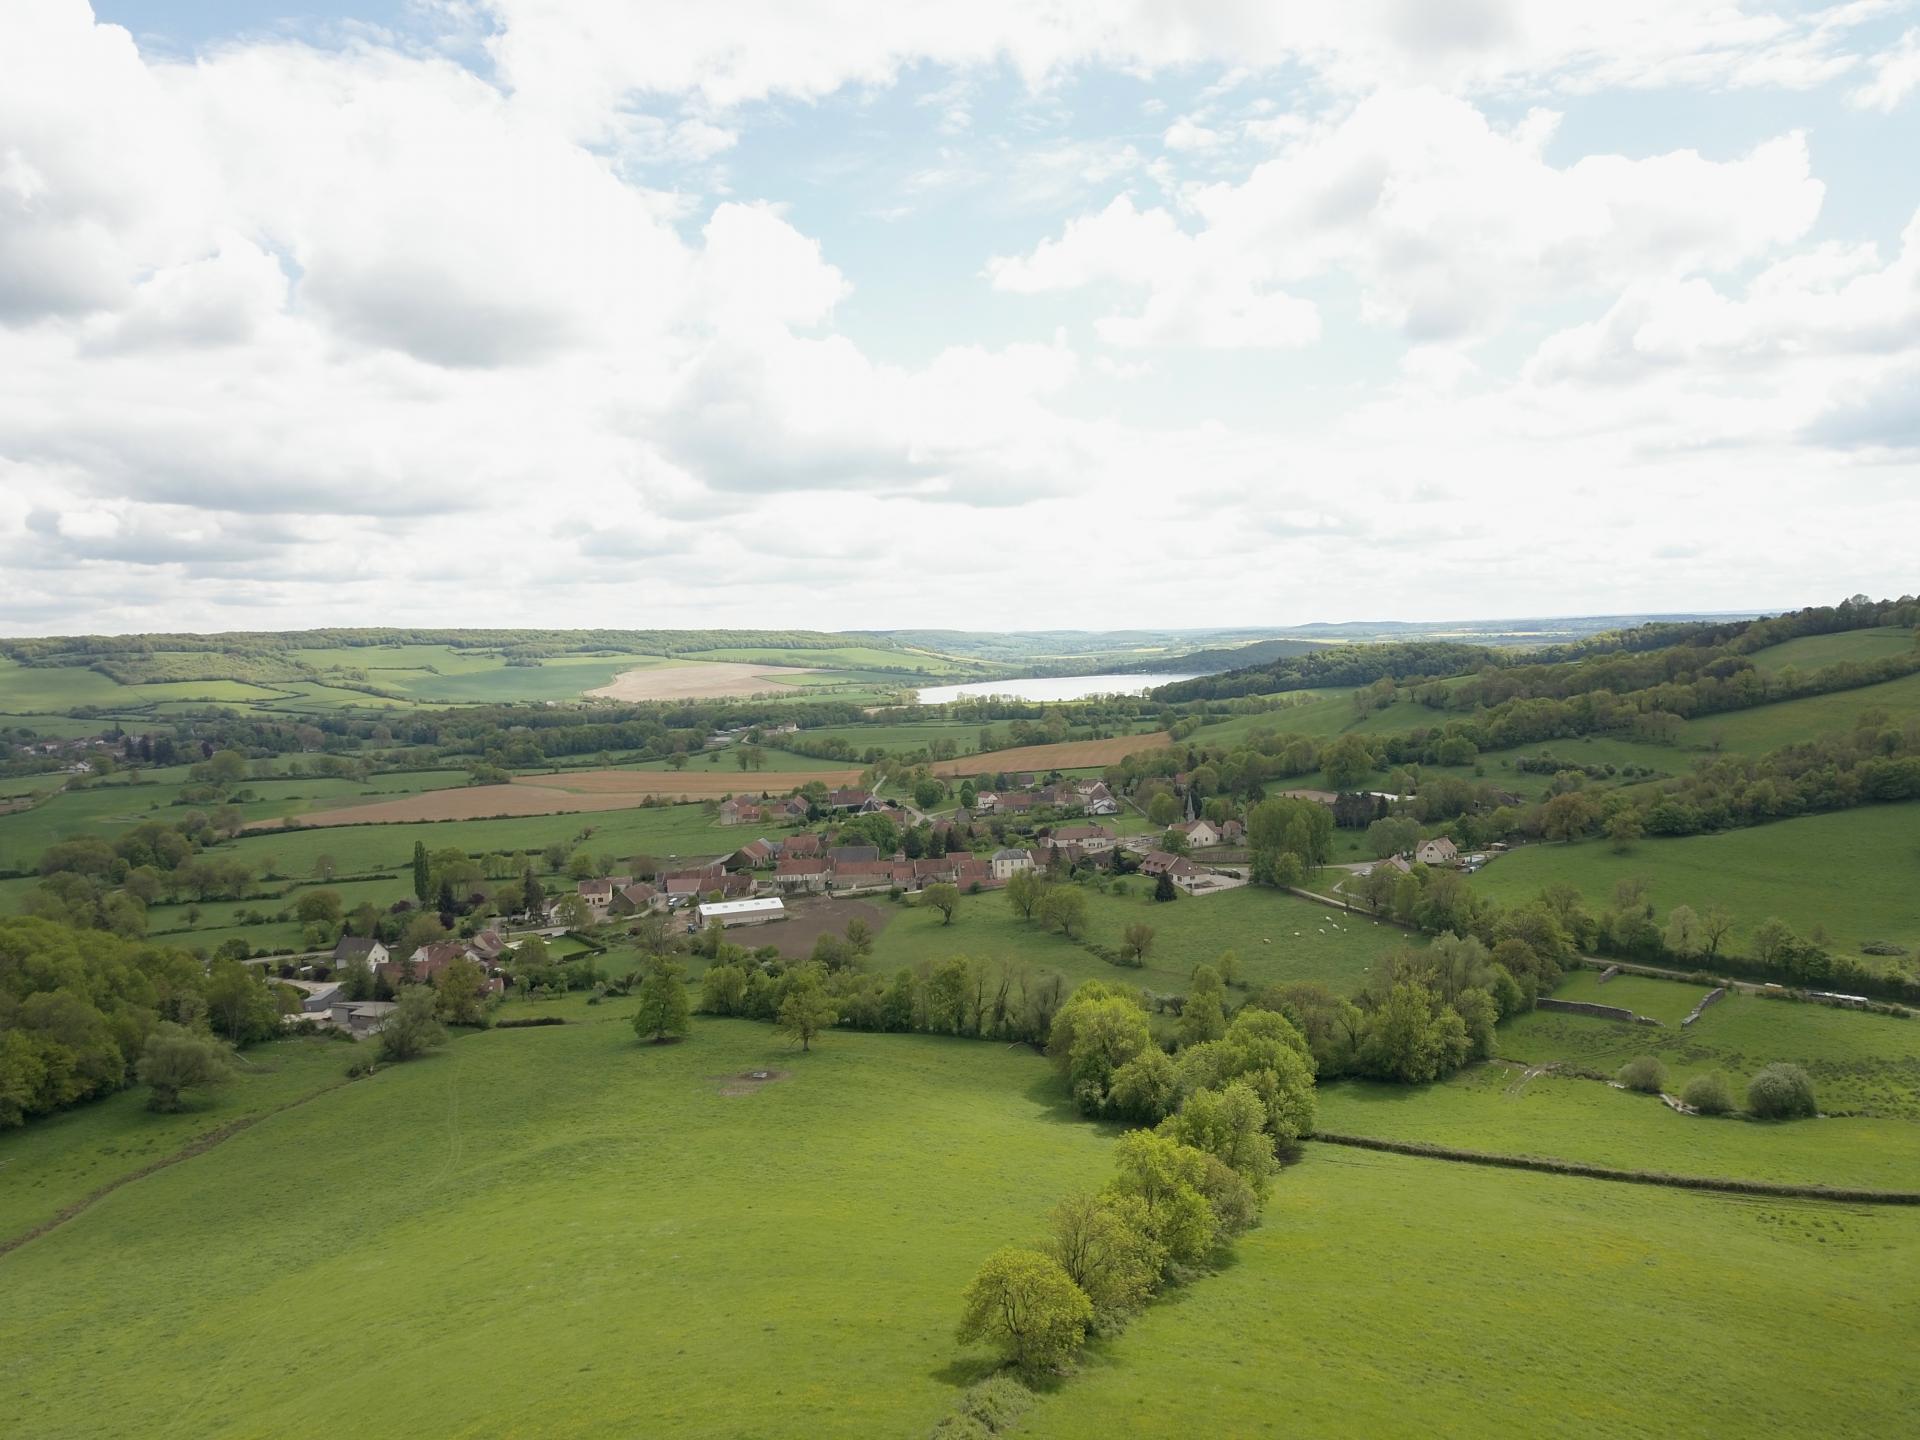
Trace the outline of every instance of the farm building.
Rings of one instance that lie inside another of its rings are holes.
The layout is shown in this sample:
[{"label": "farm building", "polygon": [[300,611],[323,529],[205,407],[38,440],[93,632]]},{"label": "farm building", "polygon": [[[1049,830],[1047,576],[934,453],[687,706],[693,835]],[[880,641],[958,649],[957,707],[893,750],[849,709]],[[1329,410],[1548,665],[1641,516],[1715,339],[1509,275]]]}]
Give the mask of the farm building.
[{"label": "farm building", "polygon": [[777,897],[760,898],[704,903],[698,909],[698,919],[703,926],[716,920],[727,928],[757,925],[785,919],[787,912],[783,901]]}]

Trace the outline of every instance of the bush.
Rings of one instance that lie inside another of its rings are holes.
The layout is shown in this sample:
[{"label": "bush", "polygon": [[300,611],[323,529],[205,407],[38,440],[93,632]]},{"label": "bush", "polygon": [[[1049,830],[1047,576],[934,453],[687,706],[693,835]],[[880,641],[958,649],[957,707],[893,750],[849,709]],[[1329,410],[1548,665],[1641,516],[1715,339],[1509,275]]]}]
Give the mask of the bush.
[{"label": "bush", "polygon": [[974,1385],[963,1395],[958,1407],[958,1416],[975,1420],[989,1432],[996,1434],[1011,1427],[1033,1402],[1033,1393],[1012,1376],[992,1376]]},{"label": "bush", "polygon": [[1701,1114],[1712,1115],[1725,1115],[1735,1108],[1731,1089],[1725,1077],[1717,1072],[1696,1077],[1687,1084],[1682,1096],[1683,1102]]},{"label": "bush", "polygon": [[542,1016],[501,1020],[496,1022],[494,1028],[502,1029],[509,1028],[527,1028],[564,1025],[568,1022],[561,1016],[546,1015]]},{"label": "bush", "polygon": [[1800,1066],[1776,1062],[1765,1067],[1748,1083],[1747,1108],[1755,1116],[1766,1119],[1783,1119],[1809,1117],[1818,1112],[1810,1078]]},{"label": "bush", "polygon": [[1643,1055],[1634,1058],[1621,1067],[1616,1076],[1617,1082],[1629,1089],[1649,1094],[1660,1094],[1664,1089],[1667,1077],[1664,1065],[1656,1056]]},{"label": "bush", "polygon": [[930,1433],[931,1440],[991,1440],[993,1432],[979,1421],[969,1416],[952,1414],[943,1418]]}]

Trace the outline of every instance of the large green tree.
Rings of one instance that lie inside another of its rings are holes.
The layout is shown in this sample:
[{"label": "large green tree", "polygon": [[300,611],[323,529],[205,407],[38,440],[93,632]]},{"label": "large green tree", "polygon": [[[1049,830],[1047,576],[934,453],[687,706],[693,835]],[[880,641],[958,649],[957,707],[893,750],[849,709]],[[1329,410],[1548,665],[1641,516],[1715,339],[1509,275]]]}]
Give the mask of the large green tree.
[{"label": "large green tree", "polygon": [[689,1001],[682,964],[665,956],[655,956],[646,964],[644,977],[638,989],[638,1007],[631,1021],[637,1036],[657,1043],[686,1034],[690,1027]]},{"label": "large green tree", "polygon": [[1054,1257],[1034,1250],[1007,1247],[990,1256],[965,1291],[958,1337],[964,1343],[988,1342],[998,1348],[1008,1362],[1030,1375],[1058,1368],[1078,1349],[1093,1318],[1092,1302]]},{"label": "large green tree", "polygon": [[211,1036],[171,1022],[162,1022],[148,1035],[135,1071],[139,1082],[152,1088],[147,1109],[165,1114],[181,1110],[183,1090],[218,1086],[231,1078],[230,1049]]}]

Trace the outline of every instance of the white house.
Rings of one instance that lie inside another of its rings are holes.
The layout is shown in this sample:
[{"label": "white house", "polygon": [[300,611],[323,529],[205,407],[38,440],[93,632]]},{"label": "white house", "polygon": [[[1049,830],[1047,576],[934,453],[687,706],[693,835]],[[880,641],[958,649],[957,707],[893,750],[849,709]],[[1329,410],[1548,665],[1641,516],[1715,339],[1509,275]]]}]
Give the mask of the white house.
[{"label": "white house", "polygon": [[1033,869],[1033,858],[1027,850],[1009,847],[995,851],[990,861],[993,879],[1004,882],[1014,874]]},{"label": "white house", "polygon": [[1415,851],[1415,859],[1421,863],[1432,866],[1453,864],[1458,859],[1458,849],[1449,837],[1439,836],[1422,842]]}]

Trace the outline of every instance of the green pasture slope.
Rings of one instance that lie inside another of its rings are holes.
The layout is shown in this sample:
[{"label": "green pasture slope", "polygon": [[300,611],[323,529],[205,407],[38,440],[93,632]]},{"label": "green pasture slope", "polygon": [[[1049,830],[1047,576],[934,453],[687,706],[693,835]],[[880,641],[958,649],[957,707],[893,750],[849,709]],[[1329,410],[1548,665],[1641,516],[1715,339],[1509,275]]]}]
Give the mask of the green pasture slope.
[{"label": "green pasture slope", "polygon": [[1731,948],[1737,953],[1756,924],[1773,915],[1805,934],[1823,925],[1836,948],[1855,954],[1863,944],[1883,940],[1920,951],[1920,803],[1860,807],[1708,835],[1641,840],[1626,855],[1616,854],[1606,840],[1530,845],[1514,849],[1472,877],[1474,887],[1504,904],[1524,900],[1551,884],[1575,885],[1597,911],[1606,904],[1620,879],[1642,875],[1652,880],[1649,895],[1661,916],[1683,902],[1700,911],[1720,903],[1736,918]]},{"label": "green pasture slope", "polygon": [[1313,1145],[1277,1179],[1261,1225],[1238,1241],[1234,1263],[1149,1310],[1117,1339],[1095,1345],[1081,1372],[1036,1406],[1018,1431],[1023,1440],[1103,1440],[1122,1435],[1293,1436],[1413,1434],[1470,1437],[1602,1436],[1657,1440],[1678,1435],[1888,1436],[1909,1431],[1916,1388],[1910,1376],[1920,1278],[1920,1210],[1737,1199]]},{"label": "green pasture slope", "polygon": [[902,909],[880,934],[866,967],[878,973],[959,956],[1027,963],[1035,972],[1060,974],[1070,987],[1091,978],[1160,992],[1186,992],[1195,965],[1214,963],[1226,949],[1238,954],[1240,979],[1251,989],[1296,980],[1319,981],[1342,993],[1357,989],[1373,961],[1393,948],[1426,941],[1396,928],[1273,891],[1246,887],[1204,898],[1187,897],[1167,905],[1150,901],[1151,884],[1134,877],[1125,896],[1088,892],[1088,939],[1117,950],[1127,924],[1143,921],[1157,932],[1144,968],[1111,965],[1076,943],[1016,916],[1003,891],[963,897],[952,924],[943,926],[939,912],[914,906]]},{"label": "green pasture slope", "polygon": [[[1667,1066],[1669,1091],[1677,1092],[1693,1077],[1718,1070],[1726,1074],[1739,1092],[1759,1069],[1778,1060],[1799,1063],[1810,1073],[1821,1110],[1920,1121],[1920,1021],[1733,992],[1707,1010],[1691,1028],[1650,1027],[1582,1015],[1534,1011],[1503,1023],[1498,1039],[1501,1057],[1534,1065],[1560,1062],[1609,1075],[1636,1055],[1653,1054]],[[1698,999],[1698,988],[1668,981]]]},{"label": "green pasture slope", "polygon": [[[345,1082],[344,1071],[354,1052],[350,1045],[330,1039],[296,1038],[250,1048],[238,1056],[236,1081],[220,1089],[191,1093],[184,1113],[160,1116],[147,1111],[145,1089],[123,1091],[96,1102],[36,1120],[20,1130],[0,1131],[0,1246],[41,1225],[95,1193],[204,1139],[211,1133],[310,1098]],[[0,1361],[0,1393],[5,1387],[5,1364]],[[0,1276],[7,1262],[0,1257]]]},{"label": "green pasture slope", "polygon": [[[834,1034],[803,1056],[750,1022],[700,1021],[685,1044],[642,1047],[610,1006],[593,1023],[462,1036],[439,1053],[271,1117],[202,1155],[126,1186],[66,1225],[0,1258],[0,1404],[11,1432],[35,1437],[415,1434],[454,1437],[923,1434],[951,1402],[958,1379],[952,1331],[961,1288],[992,1248],[1029,1238],[1059,1194],[1103,1181],[1111,1160],[1106,1134],[1072,1118],[1048,1065],[1028,1052],[962,1041]],[[319,1364],[314,1385],[282,1382],[306,1364]],[[737,1079],[755,1068],[780,1072],[771,1083]],[[84,1149],[89,1111],[66,1138]],[[0,1137],[1,1158],[25,1136]]]},{"label": "green pasture slope", "polygon": [[1829,735],[1851,733],[1863,711],[1872,709],[1884,712],[1888,723],[1899,726],[1920,717],[1920,673],[1877,684],[1739,710],[1697,717],[1684,723],[1680,733],[1681,744],[1700,749],[1720,748],[1737,753],[1762,753]]},{"label": "green pasture slope", "polygon": [[1810,672],[1841,662],[1869,663],[1910,654],[1917,643],[1914,630],[1896,625],[1876,628],[1800,637],[1753,652],[1749,657],[1757,668],[1778,672],[1790,666]]},{"label": "green pasture slope", "polygon": [[1494,1061],[1462,1072],[1443,1084],[1417,1088],[1360,1081],[1340,1081],[1320,1088],[1319,1127],[1329,1132],[1675,1174],[1892,1190],[1920,1190],[1920,1124],[1897,1118],[1826,1119],[1785,1124],[1682,1115],[1654,1097],[1620,1090],[1592,1079],[1534,1075],[1516,1063]]}]

